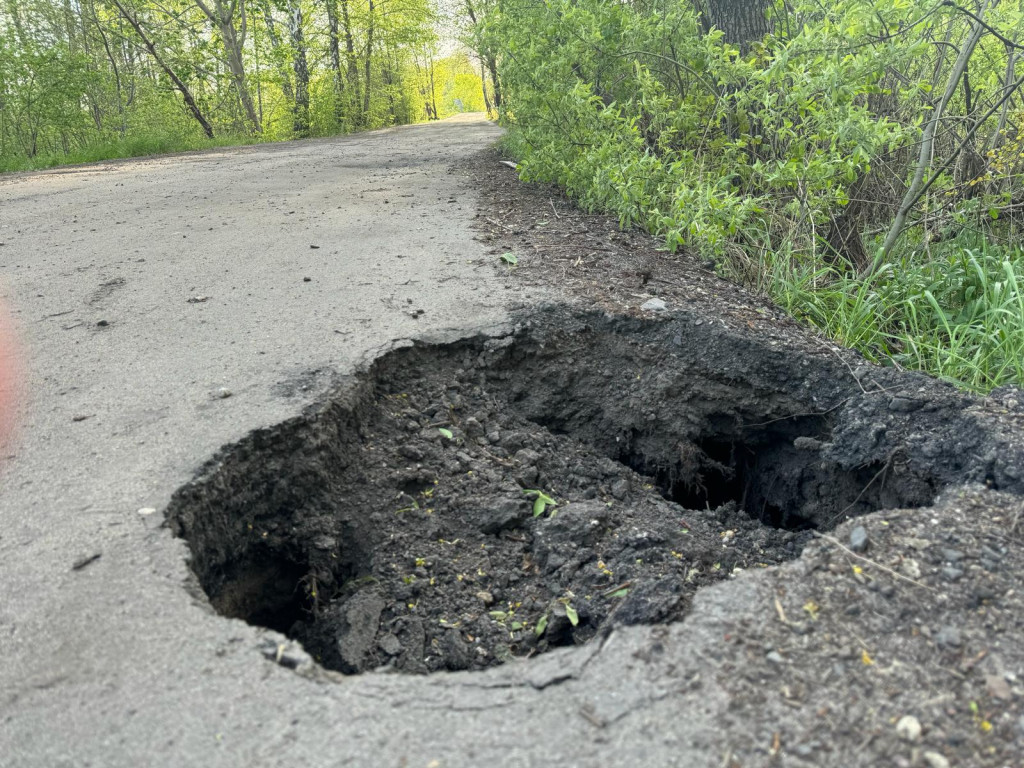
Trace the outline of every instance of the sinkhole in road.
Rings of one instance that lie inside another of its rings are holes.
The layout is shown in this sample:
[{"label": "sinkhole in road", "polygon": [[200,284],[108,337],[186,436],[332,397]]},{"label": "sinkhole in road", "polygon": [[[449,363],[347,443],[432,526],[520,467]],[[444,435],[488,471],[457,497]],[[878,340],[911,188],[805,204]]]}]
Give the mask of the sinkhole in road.
[{"label": "sinkhole in road", "polygon": [[801,352],[786,352],[744,335],[707,335],[684,319],[634,320],[550,309],[500,335],[479,335],[447,343],[418,343],[389,352],[293,419],[258,431],[223,449],[171,502],[168,523],[190,545],[191,567],[216,611],[296,638],[325,667],[352,674],[387,666],[410,673],[483,668],[558,646],[585,643],[607,626],[674,621],[684,616],[697,589],[748,570],[795,558],[813,531],[879,508],[928,504],[945,480],[900,459],[897,423],[890,430],[893,442],[836,440],[836,431],[872,430],[890,412],[866,413],[859,390],[844,367]]}]

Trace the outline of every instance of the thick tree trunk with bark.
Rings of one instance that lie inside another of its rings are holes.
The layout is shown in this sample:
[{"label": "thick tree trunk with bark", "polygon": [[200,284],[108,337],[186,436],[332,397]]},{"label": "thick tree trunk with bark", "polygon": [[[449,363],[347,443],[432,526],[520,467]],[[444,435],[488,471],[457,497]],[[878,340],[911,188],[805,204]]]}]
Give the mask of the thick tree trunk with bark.
[{"label": "thick tree trunk with bark", "polygon": [[746,51],[752,42],[758,41],[771,32],[773,28],[769,14],[773,6],[772,0],[696,0],[706,32],[714,28],[723,31],[723,41]]}]

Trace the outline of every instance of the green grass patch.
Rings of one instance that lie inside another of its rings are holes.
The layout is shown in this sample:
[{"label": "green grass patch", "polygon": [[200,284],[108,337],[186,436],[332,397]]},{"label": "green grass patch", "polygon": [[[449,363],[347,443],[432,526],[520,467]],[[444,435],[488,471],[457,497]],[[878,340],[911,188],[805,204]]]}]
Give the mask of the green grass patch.
[{"label": "green grass patch", "polygon": [[804,319],[844,345],[860,350],[870,360],[925,372],[965,388],[984,393],[1004,384],[1024,385],[1024,251],[1018,247],[1001,247],[979,240],[947,242],[925,253],[919,249],[907,251],[864,280],[835,272],[831,267],[809,268],[784,255],[773,260],[765,287],[768,294],[791,315]]},{"label": "green grass patch", "polygon": [[119,140],[98,141],[65,153],[39,154],[31,158],[23,156],[0,157],[0,173],[46,169],[61,166],[97,162],[108,160],[158,155],[189,151],[264,143],[264,138],[245,135],[229,135],[208,139],[204,137],[172,135],[141,135]]}]

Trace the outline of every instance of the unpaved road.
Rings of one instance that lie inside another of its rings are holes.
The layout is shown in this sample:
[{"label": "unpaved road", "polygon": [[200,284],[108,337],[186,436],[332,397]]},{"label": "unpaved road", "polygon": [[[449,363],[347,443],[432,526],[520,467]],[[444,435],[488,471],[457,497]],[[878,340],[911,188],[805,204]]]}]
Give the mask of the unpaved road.
[{"label": "unpaved road", "polygon": [[[560,443],[533,429],[550,462],[565,462],[565,435],[680,421],[683,435],[701,407],[718,431],[762,429],[752,449],[772,448],[763,476],[801,453],[812,472],[842,470],[865,487],[820,482],[886,504],[919,502],[882,493],[874,481],[902,467],[936,484],[981,480],[1020,494],[1024,409],[1013,391],[983,402],[893,371],[874,373],[709,278],[692,278],[678,262],[671,312],[652,321],[543,310],[509,336],[512,303],[548,299],[544,289],[506,280],[492,264],[511,238],[568,228],[545,246],[556,265],[574,233],[586,236],[575,266],[607,250],[607,238],[590,233],[543,196],[516,214],[515,189],[486,251],[470,229],[477,203],[472,168],[498,131],[482,119],[470,118],[346,138],[123,163],[0,179],[0,272],[27,351],[29,400],[0,494],[0,767],[11,766],[617,766],[917,766],[1018,764],[1024,741],[1024,627],[1016,587],[1023,557],[1020,498],[983,490],[950,491],[936,507],[864,517],[869,559],[843,549],[850,523],[781,568],[751,567],[697,593],[687,619],[668,625],[615,627],[590,643],[476,672],[341,676],[322,670],[283,636],[216,615],[186,565],[186,547],[161,524],[169,499],[221,445],[241,439],[174,501],[172,520],[197,546],[204,587],[235,581],[244,597],[262,560],[225,574],[238,552],[293,557],[303,535],[317,545],[330,530],[262,532],[239,524],[295,519],[322,484],[357,523],[370,478],[386,487],[395,445],[377,453],[373,434],[344,434],[362,458],[332,452],[340,435],[329,415],[385,407],[387,419],[401,415],[405,453],[449,465],[455,450],[440,450],[435,420],[478,397],[489,375],[531,419],[558,429]],[[633,550],[615,569],[687,559],[648,531],[621,524]],[[413,337],[464,338],[467,342],[384,357],[373,390],[348,375],[363,362]],[[719,532],[708,509],[706,575],[717,572],[745,527]],[[606,274],[588,284],[633,308],[643,298],[634,275]],[[410,387],[444,360],[451,371],[436,408]],[[495,453],[508,445],[487,439],[461,461],[484,472],[513,464]],[[571,502],[557,521],[568,549],[590,531],[590,514],[573,517]],[[826,417],[810,440],[796,416]],[[396,415],[384,391],[422,411]],[[896,731],[903,715],[917,717],[920,734]],[[589,412],[578,382],[601,393]],[[794,394],[793,402],[767,399],[772,387]],[[538,418],[555,403],[570,416]]]}]

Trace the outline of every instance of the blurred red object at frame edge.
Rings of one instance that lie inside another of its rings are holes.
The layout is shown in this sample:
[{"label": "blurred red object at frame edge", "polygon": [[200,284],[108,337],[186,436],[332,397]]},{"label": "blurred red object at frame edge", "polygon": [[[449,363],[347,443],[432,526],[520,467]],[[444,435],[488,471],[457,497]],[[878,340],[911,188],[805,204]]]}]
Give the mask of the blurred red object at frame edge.
[{"label": "blurred red object at frame edge", "polygon": [[7,456],[11,449],[15,437],[22,391],[22,366],[21,349],[13,321],[5,305],[0,304],[0,461]]}]

